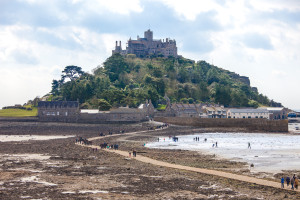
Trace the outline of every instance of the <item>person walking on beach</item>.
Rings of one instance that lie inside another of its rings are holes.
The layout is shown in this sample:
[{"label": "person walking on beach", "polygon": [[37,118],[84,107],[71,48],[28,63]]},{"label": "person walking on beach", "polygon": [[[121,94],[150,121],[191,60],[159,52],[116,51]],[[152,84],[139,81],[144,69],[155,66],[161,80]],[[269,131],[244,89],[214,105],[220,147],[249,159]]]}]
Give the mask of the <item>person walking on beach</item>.
[{"label": "person walking on beach", "polygon": [[284,177],[282,177],[281,180],[281,188],[284,188]]},{"label": "person walking on beach", "polygon": [[218,143],[216,141],[215,145],[216,149],[218,147]]},{"label": "person walking on beach", "polygon": [[251,145],[249,141],[248,144],[248,149],[251,149]]},{"label": "person walking on beach", "polygon": [[133,157],[136,157],[136,150],[133,150]]},{"label": "person walking on beach", "polygon": [[291,180],[291,189],[294,190],[294,185],[295,181],[294,176]]},{"label": "person walking on beach", "polygon": [[289,186],[290,182],[290,177],[288,175],[286,178],[287,188]]},{"label": "person walking on beach", "polygon": [[295,178],[295,188],[298,189],[298,185],[299,183],[298,178]]}]

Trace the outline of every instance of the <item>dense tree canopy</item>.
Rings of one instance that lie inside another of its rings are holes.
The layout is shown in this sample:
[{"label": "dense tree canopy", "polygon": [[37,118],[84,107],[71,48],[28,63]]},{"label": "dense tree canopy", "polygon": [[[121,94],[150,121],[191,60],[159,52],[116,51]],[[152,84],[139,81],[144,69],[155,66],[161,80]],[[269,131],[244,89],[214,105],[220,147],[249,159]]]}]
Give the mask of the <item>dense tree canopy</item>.
[{"label": "dense tree canopy", "polygon": [[[115,54],[104,61],[103,66],[99,66],[94,70],[94,74],[84,73],[80,67],[74,66],[67,66],[62,72],[62,80],[53,80],[51,93],[53,99],[62,100],[62,99],[73,100],[79,100],[83,107],[91,108],[95,108],[103,110],[111,107],[125,106],[136,107],[147,99],[151,99],[155,106],[165,102],[163,97],[166,95],[170,98],[172,102],[197,103],[201,102],[214,103],[219,103],[226,106],[239,107],[257,107],[261,105],[274,106],[281,106],[281,104],[268,99],[267,97],[257,92],[256,88],[251,87],[244,78],[235,73],[219,68],[204,61],[195,62],[191,60],[181,57],[177,58],[160,58],[143,59],[132,56],[123,57],[119,54]],[[70,81],[66,82],[67,77]]]}]

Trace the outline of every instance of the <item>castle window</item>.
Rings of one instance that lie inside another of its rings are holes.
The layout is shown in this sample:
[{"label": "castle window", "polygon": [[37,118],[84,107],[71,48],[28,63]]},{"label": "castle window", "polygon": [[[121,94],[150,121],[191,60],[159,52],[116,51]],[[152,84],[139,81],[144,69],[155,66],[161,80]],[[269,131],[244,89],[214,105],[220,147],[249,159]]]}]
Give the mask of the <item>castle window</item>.
[{"label": "castle window", "polygon": [[57,115],[59,115],[59,112],[57,112]]},{"label": "castle window", "polygon": [[65,112],[65,116],[68,116],[68,112]]}]

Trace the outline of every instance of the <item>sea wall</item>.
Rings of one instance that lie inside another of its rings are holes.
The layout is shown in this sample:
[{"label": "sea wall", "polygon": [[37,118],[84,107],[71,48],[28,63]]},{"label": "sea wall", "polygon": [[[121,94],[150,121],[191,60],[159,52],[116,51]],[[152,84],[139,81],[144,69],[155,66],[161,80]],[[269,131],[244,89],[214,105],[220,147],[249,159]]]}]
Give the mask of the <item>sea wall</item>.
[{"label": "sea wall", "polygon": [[78,122],[79,123],[95,123],[99,124],[104,123],[134,123],[148,120],[144,114],[142,113],[93,113],[95,114],[87,113],[82,113],[79,115]]},{"label": "sea wall", "polygon": [[224,127],[229,128],[244,128],[250,131],[275,132],[288,132],[288,120],[279,120],[257,119],[239,119],[217,118],[204,118],[184,117],[155,117],[154,120],[166,123],[178,125],[188,126],[192,126],[204,128],[220,128]]},{"label": "sea wall", "polygon": [[36,122],[38,121],[38,117],[0,117],[0,121],[16,122]]}]

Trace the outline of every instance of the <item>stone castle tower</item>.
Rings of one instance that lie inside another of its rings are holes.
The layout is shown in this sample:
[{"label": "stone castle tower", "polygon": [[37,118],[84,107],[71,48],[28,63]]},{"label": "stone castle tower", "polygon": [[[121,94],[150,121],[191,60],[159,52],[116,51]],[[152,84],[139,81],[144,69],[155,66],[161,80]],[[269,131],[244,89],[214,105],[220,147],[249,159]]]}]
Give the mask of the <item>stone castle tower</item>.
[{"label": "stone castle tower", "polygon": [[148,30],[144,32],[144,38],[139,38],[141,37],[137,36],[137,40],[132,40],[131,37],[128,41],[127,45],[126,50],[122,50],[121,44],[121,40],[119,44],[119,46],[117,40],[116,43],[115,50],[112,51],[112,55],[118,53],[122,55],[130,54],[134,54],[138,57],[145,57],[153,55],[156,56],[160,56],[167,57],[171,56],[173,57],[177,57],[177,49],[176,42],[175,40],[171,40],[168,38],[161,40],[162,39],[157,40],[153,39],[153,33],[149,28]]}]

